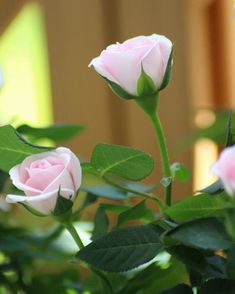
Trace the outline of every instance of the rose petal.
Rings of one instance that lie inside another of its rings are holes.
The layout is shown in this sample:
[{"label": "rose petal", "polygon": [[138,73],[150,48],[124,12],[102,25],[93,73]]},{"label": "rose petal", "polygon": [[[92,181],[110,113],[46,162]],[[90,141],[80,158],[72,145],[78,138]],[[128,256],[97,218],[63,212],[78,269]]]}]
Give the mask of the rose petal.
[{"label": "rose petal", "polygon": [[[161,86],[165,71],[165,68],[160,49],[158,44],[157,44],[150,49],[146,54],[142,60],[143,70],[144,68],[145,73],[149,75],[153,81],[157,89],[158,88]],[[154,63],[154,67],[153,65]]]},{"label": "rose petal", "polygon": [[76,157],[74,153],[70,151],[70,149],[62,147],[60,147],[56,149],[58,153],[65,153],[67,152],[71,157],[68,167],[68,169],[72,177],[75,189],[76,192],[79,188],[81,184],[82,176],[82,172],[80,162],[78,158]]},{"label": "rose petal", "polygon": [[60,175],[64,168],[64,166],[60,164],[61,165],[55,165],[45,169],[30,169],[29,172],[29,178],[25,183],[25,185],[41,191],[45,190],[50,184],[55,179]]},{"label": "rose petal", "polygon": [[135,95],[137,94],[137,82],[141,72],[141,59],[149,48],[142,46],[144,47],[139,47],[132,50],[125,51],[121,52],[115,52],[103,51],[101,54],[101,60],[104,66],[109,72],[118,82],[119,85],[130,94]]},{"label": "rose petal", "polygon": [[21,171],[24,170],[26,170],[21,167],[21,165],[17,165],[12,168],[11,168],[9,172],[11,180],[12,180],[14,186],[21,190],[26,191],[29,193],[33,193],[37,194],[42,192],[41,191],[36,189],[32,187],[30,187],[21,182]]},{"label": "rose petal", "polygon": [[109,69],[106,69],[101,60],[100,56],[98,57],[97,57],[91,60],[90,65],[89,63],[88,67],[94,66],[95,69],[100,75],[117,84],[119,84],[118,82],[112,75],[108,70]]},{"label": "rose petal", "polygon": [[[44,214],[51,214],[54,210],[58,196],[58,190],[54,190],[47,193],[44,193],[40,195],[36,196],[25,196],[9,194],[7,195],[6,200],[9,203],[16,203],[21,202]],[[73,190],[67,189],[61,189],[60,192],[61,196],[68,199],[70,198],[72,201],[73,197],[74,199],[74,194]],[[70,197],[71,195],[72,195],[71,199]]]}]

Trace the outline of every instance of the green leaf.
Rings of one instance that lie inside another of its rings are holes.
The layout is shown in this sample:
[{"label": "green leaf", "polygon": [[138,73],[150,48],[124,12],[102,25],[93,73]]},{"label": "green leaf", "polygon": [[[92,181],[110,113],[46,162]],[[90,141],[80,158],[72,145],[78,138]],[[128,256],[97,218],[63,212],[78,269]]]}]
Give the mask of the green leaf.
[{"label": "green leaf", "polygon": [[204,256],[199,250],[194,248],[188,247],[181,245],[176,245],[178,246],[173,246],[168,248],[167,250],[170,254],[174,256],[185,264],[186,264],[188,268],[193,269],[199,272],[203,273],[205,270],[207,266],[207,264],[206,260]]},{"label": "green leaf", "polygon": [[207,281],[201,288],[198,293],[199,294],[234,294],[235,292],[235,282],[234,280],[224,279],[214,279]]},{"label": "green leaf", "polygon": [[108,218],[103,207],[101,205],[97,210],[95,215],[94,224],[94,229],[92,234],[92,238],[91,238],[93,241],[97,239],[98,239],[106,234],[108,230],[109,222]]},{"label": "green leaf", "polygon": [[229,115],[228,113],[227,129],[226,143],[226,147],[228,147],[234,145],[235,141],[234,143],[234,134],[232,132],[232,111],[230,111]]},{"label": "green leaf", "polygon": [[26,157],[31,155],[51,150],[51,148],[42,147],[33,145],[28,142],[18,134],[12,126],[8,125],[0,127],[0,168],[1,169],[7,172],[14,166],[17,164],[21,163]]},{"label": "green leaf", "polygon": [[177,222],[183,222],[199,218],[204,218],[212,216],[216,216],[224,213],[224,209],[233,208],[234,204],[230,201],[223,195],[220,195],[213,197],[207,194],[200,194],[180,201],[175,203],[170,207],[165,210],[164,213],[173,220]]},{"label": "green leaf", "polygon": [[133,181],[141,180],[148,176],[151,172],[154,166],[154,162],[152,156],[148,154],[138,150],[123,146],[116,145],[102,144],[97,144],[92,154],[91,161],[92,166],[95,168],[101,177],[105,176],[109,174],[114,174]]},{"label": "green leaf", "polygon": [[171,164],[171,170],[173,178],[177,178],[176,179],[183,182],[188,180],[190,176],[190,172],[189,172],[188,168],[185,167],[185,166],[178,162]]},{"label": "green leaf", "polygon": [[81,186],[80,189],[94,195],[105,198],[109,199],[120,200],[127,199],[127,194],[121,190],[114,187],[107,185],[103,185],[105,186]]},{"label": "green leaf", "polygon": [[222,223],[216,219],[212,218],[204,219],[195,220],[182,224],[175,228],[170,230],[162,236],[162,240],[166,245],[181,244],[192,247],[208,250],[212,250],[227,249],[234,245],[234,242],[230,238],[227,233]]},{"label": "green leaf", "polygon": [[155,85],[153,81],[150,76],[146,74],[143,68],[143,66],[141,66],[141,73],[139,78],[137,82],[137,93],[138,97],[141,97],[141,99],[144,99],[144,97],[148,97],[153,95],[156,94],[157,90]]},{"label": "green leaf", "polygon": [[129,205],[120,205],[114,204],[116,205],[110,204],[102,204],[100,205],[104,210],[112,212],[121,213],[131,208]]},{"label": "green leaf", "polygon": [[20,133],[24,135],[32,137],[35,139],[39,139],[43,138],[50,139],[56,142],[58,141],[62,141],[67,140],[84,131],[85,127],[85,126],[80,125],[76,124],[56,124],[45,127],[38,128],[30,126],[25,124],[18,127],[17,130]]},{"label": "green leaf", "polygon": [[187,285],[183,284],[180,284],[176,286],[175,287],[162,292],[159,294],[193,294],[193,291],[191,287]]},{"label": "green leaf", "polygon": [[120,86],[114,82],[111,81],[106,78],[103,77],[108,83],[113,92],[118,96],[123,99],[128,100],[135,99],[135,96],[132,95],[127,92]]},{"label": "green leaf", "polygon": [[224,190],[222,183],[220,180],[217,180],[217,181],[205,188],[200,190],[200,192],[207,193],[213,195],[218,194],[223,192]]},{"label": "green leaf", "polygon": [[172,71],[173,60],[172,62],[173,56],[173,46],[168,60],[168,61],[164,77],[161,85],[159,89],[159,91],[163,90],[168,84],[170,80]]},{"label": "green leaf", "polygon": [[212,258],[208,258],[203,252],[197,249],[181,245],[176,245],[178,246],[173,246],[167,249],[168,252],[175,257],[185,264],[190,270],[196,271],[196,272],[204,275],[208,278],[214,277],[223,278],[225,277],[225,272],[223,271],[223,267],[221,264],[221,259],[223,258],[216,256],[212,256]]},{"label": "green leaf", "polygon": [[154,217],[153,213],[146,205],[146,200],[143,200],[135,206],[121,213],[118,218],[118,222],[117,225],[119,226],[129,221],[134,220],[139,220],[143,219],[151,221],[155,218]]},{"label": "green leaf", "polygon": [[138,226],[116,229],[103,237],[93,242],[78,252],[77,257],[91,265],[104,271],[119,272],[130,270],[153,259],[162,247],[159,238],[159,234],[162,233],[162,229],[155,225],[141,225],[143,226]]}]

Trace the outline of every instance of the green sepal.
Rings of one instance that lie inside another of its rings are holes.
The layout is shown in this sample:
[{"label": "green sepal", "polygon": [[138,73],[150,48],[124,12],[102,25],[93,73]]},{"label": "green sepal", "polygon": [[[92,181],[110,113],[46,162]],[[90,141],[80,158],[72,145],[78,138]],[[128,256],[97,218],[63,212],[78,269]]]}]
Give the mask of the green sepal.
[{"label": "green sepal", "polygon": [[127,92],[120,86],[114,82],[102,76],[108,83],[113,92],[118,96],[123,99],[128,100],[135,99],[136,97],[132,95]]},{"label": "green sepal", "polygon": [[[52,214],[55,218],[61,222],[68,220],[72,215],[72,211],[73,201],[69,200],[71,199],[64,198],[60,193],[60,189],[58,192],[58,195],[56,203],[54,210]],[[71,195],[69,198],[70,198],[73,196]]]},{"label": "green sepal", "polygon": [[173,57],[173,46],[168,60],[166,69],[162,83],[158,90],[159,91],[163,90],[168,84],[170,80],[172,71],[172,67],[173,63],[172,61]]},{"label": "green sepal", "polygon": [[21,202],[18,202],[18,204],[22,205],[24,208],[34,215],[40,217],[44,217],[49,216],[42,213],[27,205]]},{"label": "green sepal", "polygon": [[155,115],[157,107],[158,95],[158,93],[155,93],[157,94],[151,96],[141,97],[136,98],[136,101],[139,106],[149,115],[151,116]]},{"label": "green sepal", "polygon": [[156,94],[157,93],[157,89],[153,81],[150,76],[146,74],[143,68],[143,65],[141,65],[141,73],[139,78],[137,82],[137,96],[142,98],[143,99],[145,98],[143,97],[148,97]]}]

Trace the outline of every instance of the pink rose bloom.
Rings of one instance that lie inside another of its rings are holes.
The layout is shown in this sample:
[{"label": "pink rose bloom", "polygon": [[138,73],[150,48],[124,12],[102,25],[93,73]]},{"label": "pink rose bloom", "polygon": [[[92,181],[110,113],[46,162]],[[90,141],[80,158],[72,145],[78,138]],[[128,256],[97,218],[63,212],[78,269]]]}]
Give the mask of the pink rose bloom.
[{"label": "pink rose bloom", "polygon": [[8,203],[20,202],[28,206],[45,215],[53,213],[57,201],[59,189],[62,197],[72,200],[76,197],[77,192],[81,184],[81,168],[79,160],[68,148],[59,147],[55,150],[32,155],[26,158],[22,163],[15,166],[9,171],[10,177],[16,187],[24,192],[26,196],[8,194],[6,199]]},{"label": "pink rose bloom", "polygon": [[141,68],[143,67],[144,72],[151,78],[156,88],[156,91],[161,87],[166,70],[168,61],[172,50],[172,42],[164,36],[155,34],[148,36],[141,36],[135,37],[124,42],[111,45],[101,52],[100,56],[95,58],[90,62],[89,66],[94,66],[95,70],[102,76],[112,82],[116,83],[130,95],[137,96],[137,82],[141,74]]},{"label": "pink rose bloom", "polygon": [[235,146],[231,146],[233,147],[228,147],[223,150],[220,155],[219,158],[212,167],[212,171],[215,175],[219,177],[227,193],[234,197],[235,193]]}]

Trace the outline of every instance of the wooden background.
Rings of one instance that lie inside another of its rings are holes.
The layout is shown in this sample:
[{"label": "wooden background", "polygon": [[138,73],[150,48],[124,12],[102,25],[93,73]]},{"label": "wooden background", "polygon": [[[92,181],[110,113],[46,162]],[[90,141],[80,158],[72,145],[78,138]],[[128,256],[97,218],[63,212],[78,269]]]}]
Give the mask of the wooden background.
[{"label": "wooden background", "polygon": [[[183,153],[175,150],[176,142],[190,132],[193,126],[193,111],[199,107],[235,105],[233,79],[235,66],[231,67],[234,49],[234,37],[233,0],[106,0],[38,0],[44,14],[48,46],[48,50],[51,78],[54,115],[55,122],[77,122],[88,126],[88,130],[84,134],[68,143],[70,147],[84,158],[89,158],[92,150],[96,143],[101,142],[122,144],[138,148],[151,153],[156,157],[156,167],[150,181],[156,178],[160,179],[161,165],[152,128],[144,113],[133,102],[127,102],[116,98],[104,82],[88,65],[91,59],[99,54],[101,50],[111,43],[124,40],[137,35],[148,35],[155,33],[166,35],[174,42],[174,70],[171,84],[161,93],[160,109],[163,125],[167,135],[167,142],[169,146],[171,162],[178,161],[183,162],[186,166],[191,167],[193,163],[193,156],[192,149]],[[0,32],[4,30],[27,0],[0,0]],[[191,193],[191,184],[187,185],[176,184],[174,191],[174,200],[187,196]]]}]

